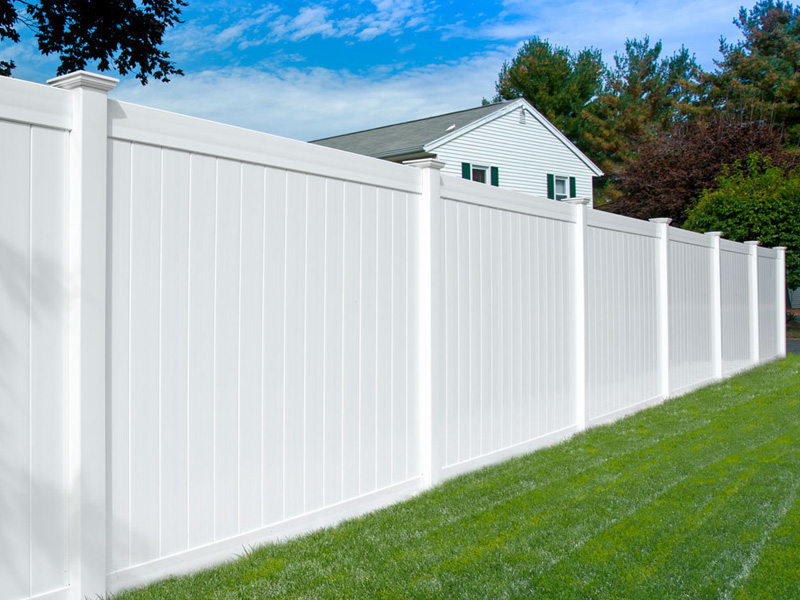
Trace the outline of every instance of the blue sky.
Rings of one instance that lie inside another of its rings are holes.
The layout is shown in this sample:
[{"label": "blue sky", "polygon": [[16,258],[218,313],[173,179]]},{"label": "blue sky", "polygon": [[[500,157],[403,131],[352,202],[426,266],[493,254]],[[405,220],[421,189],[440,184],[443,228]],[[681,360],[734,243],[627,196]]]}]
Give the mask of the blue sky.
[{"label": "blue sky", "polygon": [[[705,69],[713,69],[721,34],[731,41],[739,38],[732,21],[741,3],[727,0],[622,1],[568,0],[559,3],[534,0],[331,0],[251,3],[233,0],[192,0],[184,11],[185,23],[169,33],[165,45],[186,75],[167,84],[153,82],[143,88],[132,77],[122,80],[112,97],[294,138],[306,140],[477,106],[484,97],[491,99],[499,70],[505,60],[510,60],[524,41],[536,35],[576,51],[588,46],[600,49],[607,64],[623,49],[626,38],[650,36],[651,41],[662,40],[666,56],[686,45]],[[0,56],[17,61],[16,77],[41,82],[55,75],[56,60],[39,57],[29,35],[16,47],[0,44]]]}]

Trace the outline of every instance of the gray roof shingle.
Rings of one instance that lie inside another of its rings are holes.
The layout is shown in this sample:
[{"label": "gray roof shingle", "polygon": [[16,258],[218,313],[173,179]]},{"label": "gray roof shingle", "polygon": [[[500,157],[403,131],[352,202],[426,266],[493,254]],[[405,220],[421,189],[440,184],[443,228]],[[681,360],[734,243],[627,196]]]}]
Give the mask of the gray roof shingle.
[{"label": "gray roof shingle", "polygon": [[374,157],[385,157],[421,151],[425,145],[466,126],[506,106],[505,102],[488,105],[407,122],[311,141],[311,143]]}]

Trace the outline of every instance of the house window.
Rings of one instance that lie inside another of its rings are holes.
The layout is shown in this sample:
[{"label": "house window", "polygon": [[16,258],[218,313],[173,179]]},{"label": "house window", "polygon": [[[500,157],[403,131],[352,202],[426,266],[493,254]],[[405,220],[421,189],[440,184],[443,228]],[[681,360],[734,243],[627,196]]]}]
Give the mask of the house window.
[{"label": "house window", "polygon": [[547,196],[548,198],[560,201],[570,198],[576,197],[577,187],[577,181],[575,177],[563,176],[548,174],[546,179],[547,183]]},{"label": "house window", "polygon": [[555,176],[555,199],[559,201],[566,199],[568,196],[568,177]]},{"label": "house window", "polygon": [[499,168],[495,166],[488,167],[470,164],[472,163],[462,162],[462,178],[482,183],[491,183],[492,186],[499,186]]}]

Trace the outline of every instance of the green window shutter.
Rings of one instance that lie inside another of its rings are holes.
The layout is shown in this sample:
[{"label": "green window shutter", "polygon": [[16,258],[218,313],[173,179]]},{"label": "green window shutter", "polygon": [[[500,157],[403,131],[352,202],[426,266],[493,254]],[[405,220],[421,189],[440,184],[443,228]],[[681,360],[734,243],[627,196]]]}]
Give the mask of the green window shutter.
[{"label": "green window shutter", "polygon": [[491,167],[491,185],[495,186],[499,186],[499,168],[497,167]]},{"label": "green window shutter", "polygon": [[471,167],[470,163],[464,162],[462,162],[462,178],[464,179],[471,180]]},{"label": "green window shutter", "polygon": [[547,197],[550,199],[555,199],[555,176],[552,174],[547,174]]},{"label": "green window shutter", "polygon": [[569,180],[570,197],[573,198],[577,197],[576,188],[576,178],[574,177],[570,177]]}]

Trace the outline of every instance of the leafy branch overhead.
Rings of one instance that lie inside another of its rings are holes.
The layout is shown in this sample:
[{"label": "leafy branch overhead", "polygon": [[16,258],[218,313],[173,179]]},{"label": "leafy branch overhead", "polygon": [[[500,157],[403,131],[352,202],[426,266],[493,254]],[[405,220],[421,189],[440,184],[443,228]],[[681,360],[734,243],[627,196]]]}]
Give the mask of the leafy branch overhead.
[{"label": "leafy branch overhead", "polygon": [[[184,74],[161,47],[166,30],[180,23],[181,8],[188,4],[183,0],[0,0],[0,40],[20,41],[20,28],[28,27],[37,40],[40,52],[46,55],[57,54],[61,60],[57,71],[59,75],[86,68],[90,64],[101,72],[114,68],[122,75],[133,73],[144,86],[150,77],[167,82],[171,76]],[[10,76],[16,65],[10,60],[2,60],[0,64],[0,75]]]}]

